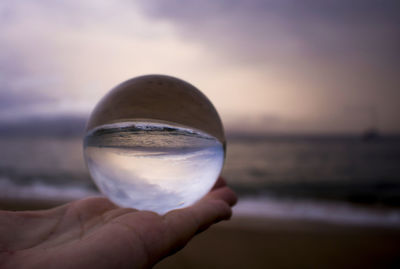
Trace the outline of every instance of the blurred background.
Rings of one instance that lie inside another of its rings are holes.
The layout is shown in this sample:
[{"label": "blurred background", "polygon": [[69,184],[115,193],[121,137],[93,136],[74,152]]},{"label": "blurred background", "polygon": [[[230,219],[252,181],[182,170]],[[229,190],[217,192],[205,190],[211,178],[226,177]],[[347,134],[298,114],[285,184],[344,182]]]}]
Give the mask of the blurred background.
[{"label": "blurred background", "polygon": [[345,225],[400,227],[400,18],[400,5],[398,1],[342,0],[303,0],[197,1],[170,0],[126,1],[2,0],[0,8],[0,207],[10,209],[21,209],[46,207],[97,193],[83,162],[82,149],[85,122],[97,102],[112,88],[126,79],[145,74],[167,74],[190,82],[208,96],[219,112],[225,127],[228,140],[228,152],[223,174],[242,199],[235,209],[235,216],[320,221]]}]

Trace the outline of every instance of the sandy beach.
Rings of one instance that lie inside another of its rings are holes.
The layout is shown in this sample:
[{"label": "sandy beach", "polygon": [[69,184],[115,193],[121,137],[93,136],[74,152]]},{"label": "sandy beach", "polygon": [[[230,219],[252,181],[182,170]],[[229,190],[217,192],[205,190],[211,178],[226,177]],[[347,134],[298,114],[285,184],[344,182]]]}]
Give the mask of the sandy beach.
[{"label": "sandy beach", "polygon": [[[321,268],[400,268],[400,227],[387,228],[371,226],[336,224],[323,221],[249,216],[241,216],[237,214],[229,221],[221,222],[195,237],[186,247],[174,255],[167,258],[155,266],[156,269],[181,268]],[[27,209],[32,210],[55,206],[58,202],[50,203],[42,201],[8,200],[0,200],[0,209],[13,210],[20,210]]]},{"label": "sandy beach", "polygon": [[196,237],[180,252],[166,259],[157,265],[155,269],[172,268],[400,268],[400,229],[390,228],[365,227],[333,224],[315,221],[245,217],[234,216],[232,220],[218,224]]}]

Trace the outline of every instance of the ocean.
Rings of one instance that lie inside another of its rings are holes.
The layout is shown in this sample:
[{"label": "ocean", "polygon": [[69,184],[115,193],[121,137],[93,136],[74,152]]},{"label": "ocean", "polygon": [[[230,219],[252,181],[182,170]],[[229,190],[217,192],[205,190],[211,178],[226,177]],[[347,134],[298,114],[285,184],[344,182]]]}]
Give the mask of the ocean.
[{"label": "ocean", "polygon": [[[230,186],[238,193],[240,201],[233,211],[240,215],[263,215],[269,217],[277,217],[319,219],[333,222],[380,225],[400,226],[400,139],[396,137],[383,137],[374,140],[366,141],[356,136],[272,136],[250,135],[244,136],[230,135],[227,141],[227,154],[222,174]],[[82,138],[74,136],[37,136],[29,137],[21,136],[0,136],[1,155],[0,162],[0,198],[18,198],[55,199],[66,201],[99,194],[88,173],[83,160]]]}]

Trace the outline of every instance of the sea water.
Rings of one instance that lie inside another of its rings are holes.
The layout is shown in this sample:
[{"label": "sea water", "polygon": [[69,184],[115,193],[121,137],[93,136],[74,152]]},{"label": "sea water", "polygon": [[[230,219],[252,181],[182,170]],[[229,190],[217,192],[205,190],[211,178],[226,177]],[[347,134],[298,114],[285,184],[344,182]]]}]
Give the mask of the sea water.
[{"label": "sea water", "polygon": [[204,196],[213,186],[222,168],[225,154],[223,144],[214,137],[203,132],[173,124],[150,122],[130,121],[100,126],[88,132],[84,141],[84,154],[88,168],[98,188],[115,203],[121,206],[143,210],[149,210],[162,214],[174,209],[185,207],[191,205]]}]

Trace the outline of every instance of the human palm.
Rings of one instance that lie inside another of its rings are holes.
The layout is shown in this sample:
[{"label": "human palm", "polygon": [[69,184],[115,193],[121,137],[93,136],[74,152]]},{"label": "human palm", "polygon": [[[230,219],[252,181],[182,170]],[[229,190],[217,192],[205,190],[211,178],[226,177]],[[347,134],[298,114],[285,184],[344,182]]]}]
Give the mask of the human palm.
[{"label": "human palm", "polygon": [[236,196],[220,179],[212,191],[195,205],[182,209],[172,211],[162,216],[152,212],[118,207],[105,198],[98,197],[75,201],[65,205],[48,210],[19,212],[0,211],[0,268],[149,268],[163,258],[175,252],[181,248],[196,234],[206,229],[212,224],[225,219],[229,219],[231,215],[231,207],[236,201]]}]

